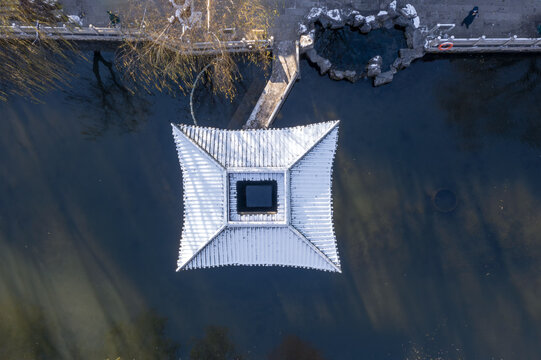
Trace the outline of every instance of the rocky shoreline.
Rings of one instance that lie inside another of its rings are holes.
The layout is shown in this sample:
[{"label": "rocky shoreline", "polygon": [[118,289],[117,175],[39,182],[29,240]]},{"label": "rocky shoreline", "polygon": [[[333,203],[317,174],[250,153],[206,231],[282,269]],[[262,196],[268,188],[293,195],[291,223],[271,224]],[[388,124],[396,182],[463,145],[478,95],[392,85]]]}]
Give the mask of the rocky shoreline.
[{"label": "rocky shoreline", "polygon": [[[380,86],[391,82],[398,71],[407,67],[416,59],[423,57],[425,53],[424,47],[425,37],[420,29],[420,20],[415,9],[411,4],[407,4],[403,7],[397,9],[397,1],[393,0],[387,8],[373,15],[363,15],[358,11],[352,8],[330,9],[323,7],[313,7],[299,25],[298,33],[301,53],[306,55],[309,61],[318,67],[320,74],[328,74],[332,80],[346,80],[354,82],[364,78],[373,79],[373,86]],[[398,50],[398,56],[393,62],[388,71],[382,72],[382,58],[379,54],[369,60],[363,72],[359,72],[352,69],[341,69],[333,65],[330,60],[325,58],[318,54],[314,47],[316,39],[316,23],[327,29],[336,30],[348,26],[365,34],[382,28],[389,29],[396,27],[404,30],[406,41],[408,47]]]}]

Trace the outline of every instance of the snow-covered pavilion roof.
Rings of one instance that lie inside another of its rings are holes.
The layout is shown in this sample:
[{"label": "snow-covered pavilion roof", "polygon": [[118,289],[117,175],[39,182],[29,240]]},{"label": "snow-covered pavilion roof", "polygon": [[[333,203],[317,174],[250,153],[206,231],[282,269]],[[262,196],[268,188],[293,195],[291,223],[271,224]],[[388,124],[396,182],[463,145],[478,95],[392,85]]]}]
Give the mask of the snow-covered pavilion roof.
[{"label": "snow-covered pavilion roof", "polygon": [[[184,219],[177,270],[213,267],[227,265],[268,265],[291,266],[341,272],[332,219],[332,202],[331,193],[332,167],[337,141],[339,120],[315,124],[281,129],[249,130],[229,130],[172,124],[173,132],[183,176]],[[274,182],[276,190],[276,208],[274,212],[249,213],[239,212],[237,201],[238,182]]]}]

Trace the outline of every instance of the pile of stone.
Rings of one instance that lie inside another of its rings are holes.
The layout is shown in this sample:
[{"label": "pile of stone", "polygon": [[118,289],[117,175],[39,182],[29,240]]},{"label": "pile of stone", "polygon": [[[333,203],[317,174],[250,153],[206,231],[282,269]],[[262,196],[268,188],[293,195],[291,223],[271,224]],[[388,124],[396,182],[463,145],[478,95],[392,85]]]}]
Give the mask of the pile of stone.
[{"label": "pile of stone", "polygon": [[[312,8],[299,26],[300,44],[301,53],[305,54],[311,63],[315,64],[319,68],[320,74],[328,74],[334,80],[347,80],[353,82],[366,77],[373,79],[374,86],[379,86],[391,82],[394,76],[398,71],[407,67],[416,59],[424,56],[425,52],[424,48],[425,38],[419,27],[420,20],[414,7],[410,4],[397,8],[397,0],[393,0],[385,10],[380,11],[376,14],[365,16],[358,11],[350,8],[340,9],[330,9],[323,7]],[[338,29],[348,26],[359,29],[361,33],[367,34],[371,31],[383,28],[390,29],[396,26],[404,29],[408,48],[399,50],[399,55],[394,61],[388,71],[381,72],[382,57],[378,55],[368,61],[365,72],[359,73],[353,70],[335,68],[331,61],[319,55],[314,48],[316,33],[316,23],[320,24],[325,29]]]}]

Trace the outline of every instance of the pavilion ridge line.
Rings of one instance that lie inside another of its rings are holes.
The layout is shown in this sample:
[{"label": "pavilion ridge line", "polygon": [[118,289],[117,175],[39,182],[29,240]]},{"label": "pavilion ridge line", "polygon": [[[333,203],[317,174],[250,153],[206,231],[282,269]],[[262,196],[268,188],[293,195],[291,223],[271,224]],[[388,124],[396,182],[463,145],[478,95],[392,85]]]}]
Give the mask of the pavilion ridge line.
[{"label": "pavilion ridge line", "polygon": [[332,218],[332,200],[331,195],[332,167],[337,144],[339,120],[315,124],[281,129],[229,130],[172,124],[173,132],[183,176],[184,217],[177,270],[213,267],[228,265],[271,265],[301,267],[336,272],[341,272]]}]

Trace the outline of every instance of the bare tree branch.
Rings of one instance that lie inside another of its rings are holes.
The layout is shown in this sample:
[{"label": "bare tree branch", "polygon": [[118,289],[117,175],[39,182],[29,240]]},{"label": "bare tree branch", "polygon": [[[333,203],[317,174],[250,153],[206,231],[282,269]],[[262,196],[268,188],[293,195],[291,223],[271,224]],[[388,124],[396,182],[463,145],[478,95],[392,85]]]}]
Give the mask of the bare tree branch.
[{"label": "bare tree branch", "polygon": [[[232,99],[235,95],[235,83],[240,77],[237,66],[231,54],[225,49],[225,41],[243,38],[250,39],[266,39],[276,12],[264,5],[262,0],[240,0],[236,1],[224,0],[186,0],[181,5],[179,0],[131,0],[131,13],[125,16],[126,22],[144,30],[144,34],[139,41],[124,43],[119,52],[117,65],[122,69],[126,79],[133,87],[142,87],[148,91],[157,90],[175,93],[193,88],[202,70],[211,81],[213,91]],[[247,55],[248,60],[266,67],[270,64],[268,49],[262,47]],[[194,55],[190,50],[195,48],[197,43],[206,43],[218,54],[219,62],[213,62],[213,56]],[[233,34],[225,32],[224,29],[234,29]],[[206,67],[211,62],[214,66]]]},{"label": "bare tree branch", "polygon": [[[50,89],[67,84],[67,80],[70,76],[71,54],[77,51],[72,45],[65,41],[50,40],[41,30],[43,26],[53,26],[60,21],[66,20],[57,1],[53,0],[3,0],[0,10],[0,100],[6,100],[9,93],[29,97],[37,101],[36,94],[43,93]],[[35,39],[15,39],[9,36],[10,28],[15,28],[23,25],[35,27],[36,35]]]}]

